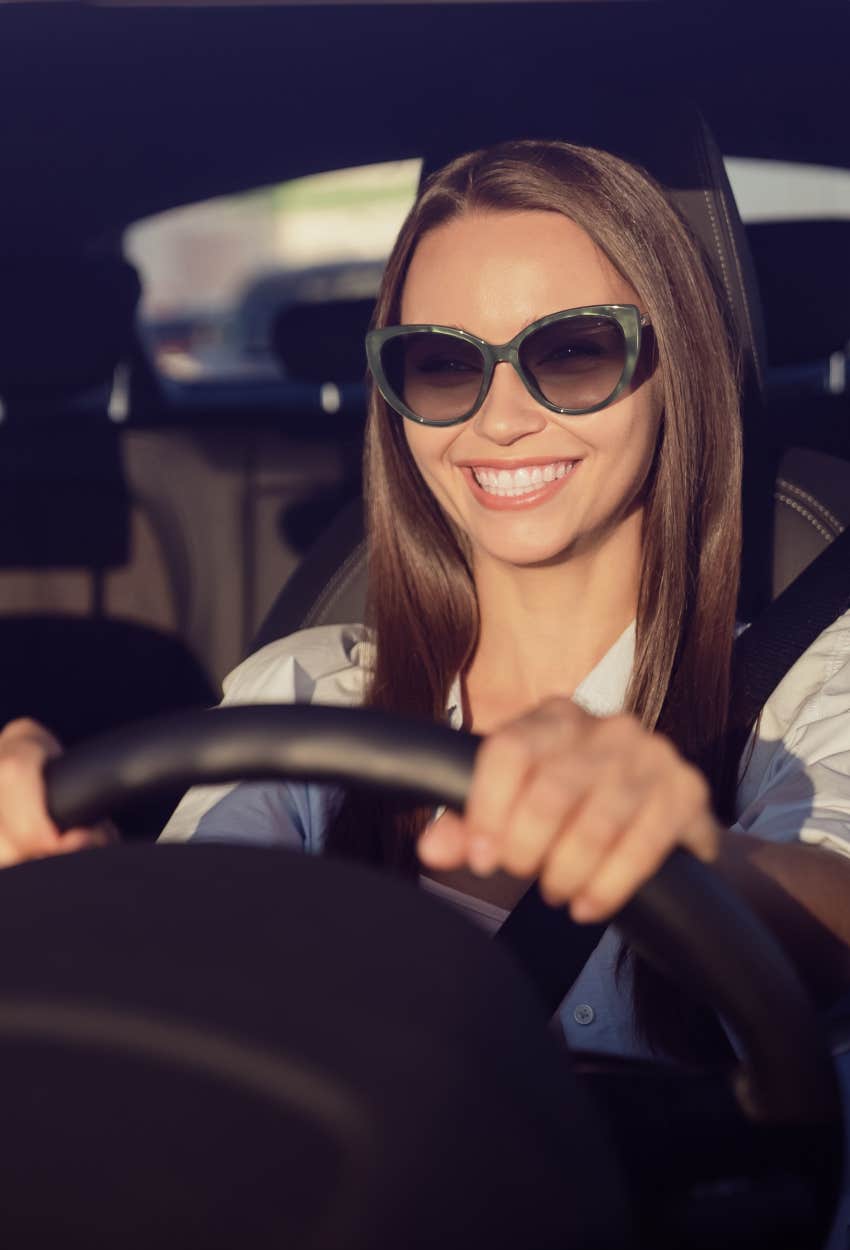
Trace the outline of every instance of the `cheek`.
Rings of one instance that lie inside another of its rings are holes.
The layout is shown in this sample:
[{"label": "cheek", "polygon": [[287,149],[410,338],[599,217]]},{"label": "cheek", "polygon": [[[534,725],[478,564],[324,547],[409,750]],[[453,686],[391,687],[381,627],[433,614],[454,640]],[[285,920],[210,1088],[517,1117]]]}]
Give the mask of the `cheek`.
[{"label": "cheek", "polygon": [[601,489],[605,495],[636,491],[643,487],[651,468],[660,435],[661,413],[652,405],[647,405],[646,409],[625,414],[604,432],[600,431],[596,446],[600,454],[600,467],[603,477]]},{"label": "cheek", "polygon": [[652,380],[648,380],[632,395],[623,415],[618,434],[624,455],[633,463],[639,465],[651,463],[659,437],[662,409],[657,389]]},{"label": "cheek", "polygon": [[405,436],[410,453],[421,475],[433,489],[440,480],[441,470],[448,471],[445,461],[445,455],[451,440],[444,431],[405,421]]},{"label": "cheek", "polygon": [[452,468],[449,457],[451,446],[458,433],[453,430],[440,430],[433,427],[423,427],[410,422],[404,423],[411,428],[405,430],[407,445],[414,463],[424,483],[424,488],[428,490],[449,520],[462,529],[464,525],[461,506],[458,499],[459,471]]}]

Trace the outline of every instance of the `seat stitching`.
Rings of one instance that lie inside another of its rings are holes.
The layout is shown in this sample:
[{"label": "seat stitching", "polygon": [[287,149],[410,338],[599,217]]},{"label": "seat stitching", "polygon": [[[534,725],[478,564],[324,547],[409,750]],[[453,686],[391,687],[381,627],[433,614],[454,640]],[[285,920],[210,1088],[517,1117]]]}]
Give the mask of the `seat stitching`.
[{"label": "seat stitching", "polygon": [[710,224],[714,235],[715,243],[723,277],[724,285],[734,314],[734,293],[731,286],[729,275],[721,243],[720,233],[711,200],[711,193],[704,187],[703,192]]},{"label": "seat stitching", "polygon": [[354,552],[350,553],[328,581],[323,590],[317,598],[311,610],[305,617],[304,624],[308,625],[313,623],[318,615],[324,611],[330,601],[355,570],[354,567],[360,558],[361,550],[359,546]]},{"label": "seat stitching", "polygon": [[328,603],[339,589],[341,584],[356,571],[354,567],[362,558],[364,544],[360,543],[356,549],[347,556],[343,563],[335,572],[326,584],[323,590],[314,603],[312,609],[305,615],[302,627],[309,627],[325,609]]},{"label": "seat stitching", "polygon": [[831,543],[835,536],[828,531],[817,519],[796,501],[777,492],[774,496],[777,502],[784,504],[807,520],[818,533],[826,540],[827,544]]},{"label": "seat stitching", "polygon": [[740,260],[735,243],[730,214],[724,196],[720,195],[720,206],[725,218],[728,229],[732,256],[739,279],[739,285],[750,342],[759,378],[761,378],[763,372],[759,349],[754,330],[749,300]]},{"label": "seat stitching", "polygon": [[[732,254],[736,267],[746,323],[758,377],[762,378],[762,365],[754,333],[750,308],[742,271],[736,248],[729,214],[724,195],[719,193],[718,198],[728,227]],[[735,295],[732,287],[722,244],[722,240],[712,200],[712,193],[704,186],[703,194],[709,219],[713,233],[729,302],[734,316],[735,304]],[[699,131],[698,157],[702,166],[703,179],[709,186],[713,185],[711,166],[705,142],[705,134],[704,123],[701,119]]]},{"label": "seat stitching", "polygon": [[798,485],[782,478],[777,478],[777,485],[783,489],[792,492],[810,504],[814,509],[820,513],[821,519],[830,523],[836,531],[836,536],[842,532],[845,526],[822,502]]}]

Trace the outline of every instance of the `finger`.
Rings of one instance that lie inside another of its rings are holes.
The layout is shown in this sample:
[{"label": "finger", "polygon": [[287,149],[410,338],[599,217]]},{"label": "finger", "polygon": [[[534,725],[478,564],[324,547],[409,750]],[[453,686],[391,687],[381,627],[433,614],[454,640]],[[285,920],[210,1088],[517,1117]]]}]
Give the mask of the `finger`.
[{"label": "finger", "polygon": [[575,920],[604,920],[621,909],[640,887],[654,875],[677,845],[699,845],[704,852],[708,851],[712,842],[719,846],[719,828],[710,815],[708,831],[704,812],[688,812],[686,817],[671,822],[671,803],[669,793],[658,787],[630,827],[625,830],[599,868],[572,899],[571,910]]},{"label": "finger", "polygon": [[568,753],[590,716],[567,699],[553,699],[486,739],[478,750],[472,784],[464,815],[470,832],[470,866],[476,871],[492,871],[497,861],[494,846],[502,841],[518,797],[538,761],[543,757]]},{"label": "finger", "polygon": [[698,858],[704,862],[709,863],[717,859],[720,852],[720,846],[721,826],[710,809],[701,813],[692,820],[682,838],[682,844]]},{"label": "finger", "polygon": [[674,848],[675,841],[658,833],[657,823],[651,828],[639,823],[620,839],[613,852],[604,862],[598,871],[585,885],[581,893],[572,899],[570,908],[573,919],[581,922],[605,920],[617,912],[658,870]]},{"label": "finger", "polygon": [[12,866],[28,858],[32,858],[32,853],[24,853],[18,845],[10,840],[0,837],[0,869]]},{"label": "finger", "polygon": [[7,839],[0,839],[0,868],[10,867],[31,860],[43,859],[74,852],[79,850],[106,847],[114,843],[106,830],[76,830],[60,835],[36,849],[32,843],[23,848]]},{"label": "finger", "polygon": [[507,828],[494,846],[499,866],[516,877],[531,877],[539,874],[547,855],[566,825],[580,808],[594,782],[594,769],[581,757],[570,755],[544,761],[531,775],[520,797],[511,811]]},{"label": "finger", "polygon": [[571,818],[567,820],[540,870],[540,888],[544,898],[552,902],[568,901],[581,893],[646,802],[646,785],[632,781],[623,771],[606,768],[597,779],[596,783]]},{"label": "finger", "polygon": [[102,848],[111,844],[111,840],[107,832],[101,829],[93,830],[80,829],[68,831],[60,836],[52,853],[56,855],[70,854],[81,850]]},{"label": "finger", "polygon": [[417,852],[420,859],[426,866],[445,870],[460,867],[465,864],[469,837],[466,826],[462,818],[453,812],[447,810],[435,821],[428,824],[418,840]]},{"label": "finger", "polygon": [[37,851],[39,847],[47,848],[58,835],[58,831],[49,816],[46,805],[43,775],[44,764],[54,753],[52,738],[23,732],[6,736],[0,752],[0,827],[3,837],[17,844],[23,842]]},{"label": "finger", "polygon": [[488,874],[494,870],[498,857],[496,849],[508,825],[511,813],[533,763],[533,745],[531,737],[516,725],[484,741],[478,752],[473,779],[464,813],[464,821],[468,836],[466,849],[469,866],[477,873]]},{"label": "finger", "polygon": [[61,754],[61,746],[56,738],[43,726],[30,718],[19,718],[6,723],[0,731],[0,747],[6,744],[26,740],[40,743],[50,757]]}]

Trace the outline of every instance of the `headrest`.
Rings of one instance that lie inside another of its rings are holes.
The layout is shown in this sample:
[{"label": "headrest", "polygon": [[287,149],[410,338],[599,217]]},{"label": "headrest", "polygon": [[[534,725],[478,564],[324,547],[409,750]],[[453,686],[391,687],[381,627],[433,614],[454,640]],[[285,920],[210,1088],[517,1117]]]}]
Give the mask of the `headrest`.
[{"label": "headrest", "polygon": [[[278,350],[273,327],[277,316],[299,307],[375,300],[384,266],[384,259],[352,259],[313,265],[300,269],[276,270],[252,279],[241,295],[235,317],[236,333],[245,351],[249,354]],[[366,363],[357,377],[360,381]],[[322,380],[335,380],[326,376]],[[284,353],[289,356],[284,343]]]},{"label": "headrest", "polygon": [[847,297],[850,286],[850,220],[794,220],[754,223],[747,231],[763,296],[767,329],[768,357],[772,365],[793,365],[826,359],[833,352],[843,349],[850,341],[850,308]]},{"label": "headrest", "polygon": [[135,269],[118,256],[64,257],[20,257],[0,259],[0,397],[7,401],[37,393],[47,398],[90,388],[109,381],[119,360],[130,347],[135,313],[141,287]]},{"label": "headrest", "polygon": [[119,427],[92,414],[75,415],[74,420],[38,421],[29,408],[37,409],[42,402],[50,415],[64,415],[61,404],[55,413],[47,396],[36,402],[29,396],[16,405],[25,419],[0,423],[0,568],[70,568],[107,569],[125,566],[130,552],[130,496],[124,470]]},{"label": "headrest", "polygon": [[374,298],[338,300],[324,303],[298,303],[285,308],[275,316],[272,328],[273,351],[291,380],[319,383],[330,382],[339,383],[360,382],[365,378],[366,366],[364,338],[369,326],[375,303]]},{"label": "headrest", "polygon": [[690,117],[683,115],[681,132],[672,131],[670,147],[659,155],[658,173],[647,161],[647,166],[663,184],[701,242],[724,291],[742,352],[746,372],[761,390],[764,383],[767,356],[761,297],[746,235],[717,143],[702,116],[694,110]]},{"label": "headrest", "polygon": [[[568,117],[553,118],[549,127],[535,126],[534,133],[523,133],[504,123],[489,136],[487,142],[524,138],[553,138],[603,148],[645,167],[665,188],[704,247],[726,301],[742,350],[746,376],[761,387],[766,362],[765,339],[757,282],[745,234],[717,144],[704,118],[692,103],[660,95],[654,98],[638,85],[635,90],[606,84],[604,90],[572,90]],[[441,138],[423,162],[423,177],[459,153],[448,149]]]}]

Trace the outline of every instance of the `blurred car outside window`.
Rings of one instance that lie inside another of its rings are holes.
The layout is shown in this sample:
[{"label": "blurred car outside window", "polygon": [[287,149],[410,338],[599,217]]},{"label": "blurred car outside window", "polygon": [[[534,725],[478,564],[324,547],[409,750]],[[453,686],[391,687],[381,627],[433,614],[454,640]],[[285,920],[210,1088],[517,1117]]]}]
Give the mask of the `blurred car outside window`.
[{"label": "blurred car outside window", "polygon": [[759,159],[727,157],[724,163],[746,228],[761,292],[768,344],[767,399],[783,402],[818,397],[843,407],[850,392],[850,169]]},{"label": "blurred car outside window", "polygon": [[143,286],[140,320],[141,338],[161,378],[186,385],[228,380],[274,382],[287,376],[271,347],[274,316],[294,304],[374,298],[387,256],[417,191],[421,161],[414,159],[322,173],[174,209],[133,224],[124,234],[125,255],[138,268]]}]

